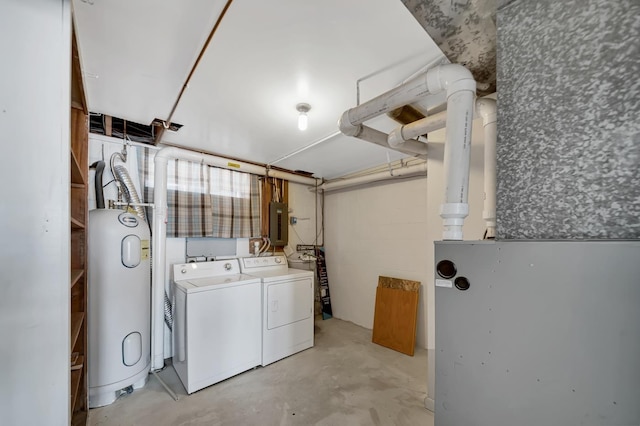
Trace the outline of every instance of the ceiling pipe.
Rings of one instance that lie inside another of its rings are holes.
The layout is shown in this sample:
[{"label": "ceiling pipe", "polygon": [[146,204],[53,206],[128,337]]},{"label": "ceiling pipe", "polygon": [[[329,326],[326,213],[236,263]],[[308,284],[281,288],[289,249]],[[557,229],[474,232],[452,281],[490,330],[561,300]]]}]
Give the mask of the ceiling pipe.
[{"label": "ceiling pipe", "polygon": [[395,148],[399,148],[420,136],[436,130],[444,128],[446,125],[446,111],[442,111],[442,112],[426,117],[405,125],[400,126],[390,132],[388,136],[388,144]]},{"label": "ceiling pipe", "polygon": [[423,162],[418,164],[410,166],[405,166],[390,170],[386,170],[366,175],[326,182],[316,188],[310,186],[309,191],[321,190],[327,192],[365,184],[374,182],[390,180],[402,177],[421,176],[427,176],[427,162]]},{"label": "ceiling pipe", "polygon": [[427,144],[417,141],[410,141],[400,147],[396,148],[393,147],[388,144],[388,135],[385,133],[361,124],[355,128],[357,132],[353,134],[344,133],[348,136],[353,136],[358,138],[381,146],[386,148],[395,150],[417,158],[426,159],[427,151]]},{"label": "ceiling pipe", "polygon": [[[339,128],[344,134],[357,137],[375,143],[380,143],[367,139],[368,134],[363,134],[361,127],[364,122],[401,106],[413,103],[422,98],[446,92],[448,116],[444,158],[446,180],[445,199],[440,209],[444,227],[443,240],[463,240],[462,226],[468,213],[468,195],[471,128],[476,87],[476,83],[471,74],[465,67],[455,64],[437,66],[391,90],[358,106],[345,111],[339,121]],[[408,148],[406,141],[402,149]],[[387,136],[385,143],[389,145]]]},{"label": "ceiling pipe", "polygon": [[231,160],[217,156],[199,153],[175,147],[167,147],[158,151],[154,159],[154,213],[152,243],[153,262],[152,267],[152,337],[151,341],[152,355],[152,370],[164,368],[164,297],[166,274],[166,234],[167,212],[167,165],[169,160],[178,159],[264,176],[270,176],[312,186],[316,185],[316,179],[270,169],[262,166]]}]

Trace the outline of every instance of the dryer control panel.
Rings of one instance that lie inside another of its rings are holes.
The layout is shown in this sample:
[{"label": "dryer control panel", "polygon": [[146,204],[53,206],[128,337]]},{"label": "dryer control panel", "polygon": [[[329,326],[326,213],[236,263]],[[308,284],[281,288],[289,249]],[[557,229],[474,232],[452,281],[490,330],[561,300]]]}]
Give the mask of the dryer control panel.
[{"label": "dryer control panel", "polygon": [[274,256],[254,257],[241,258],[243,270],[250,270],[254,272],[265,270],[272,270],[280,268],[288,269],[288,263],[286,257],[283,255],[278,255]]}]

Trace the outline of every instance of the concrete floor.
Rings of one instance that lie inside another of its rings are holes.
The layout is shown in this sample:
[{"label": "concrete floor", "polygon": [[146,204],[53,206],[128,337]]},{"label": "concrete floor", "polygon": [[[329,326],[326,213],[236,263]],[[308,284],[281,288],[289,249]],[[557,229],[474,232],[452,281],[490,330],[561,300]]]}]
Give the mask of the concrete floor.
[{"label": "concrete floor", "polygon": [[427,352],[418,348],[413,358],[371,343],[371,331],[353,324],[336,319],[324,320],[318,319],[315,328],[315,347],[265,367],[261,367],[244,373],[190,395],[187,394],[172,367],[168,367],[159,374],[179,396],[179,401],[175,402],[152,375],[144,388],[122,397],[111,405],[89,411],[89,425],[337,425],[416,425],[433,426],[433,415],[424,408],[427,378]]}]

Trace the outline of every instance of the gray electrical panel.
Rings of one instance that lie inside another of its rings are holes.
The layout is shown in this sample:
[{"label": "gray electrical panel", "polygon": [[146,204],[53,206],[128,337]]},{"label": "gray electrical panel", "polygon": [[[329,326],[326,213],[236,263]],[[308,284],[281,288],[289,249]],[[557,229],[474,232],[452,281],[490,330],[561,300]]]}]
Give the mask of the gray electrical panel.
[{"label": "gray electrical panel", "polygon": [[435,426],[509,426],[640,425],[640,241],[508,241],[488,242],[437,242],[435,249],[436,274],[435,303]]},{"label": "gray electrical panel", "polygon": [[288,205],[284,203],[271,202],[269,206],[269,235],[272,245],[277,246],[283,246],[288,244]]}]

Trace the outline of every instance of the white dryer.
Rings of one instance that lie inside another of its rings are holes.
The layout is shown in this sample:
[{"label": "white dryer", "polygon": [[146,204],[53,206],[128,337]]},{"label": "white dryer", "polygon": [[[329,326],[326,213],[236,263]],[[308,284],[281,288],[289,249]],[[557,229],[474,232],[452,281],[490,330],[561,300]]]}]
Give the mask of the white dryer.
[{"label": "white dryer", "polygon": [[262,356],[261,342],[262,304],[261,281],[257,277],[241,274],[238,259],[220,261],[180,264],[173,265],[174,315],[173,338],[173,366],[189,394],[260,365]]},{"label": "white dryer", "polygon": [[282,255],[241,258],[241,272],[260,278],[262,283],[262,365],[265,366],[288,356],[314,346],[313,281],[313,272],[289,268],[286,257]]}]

